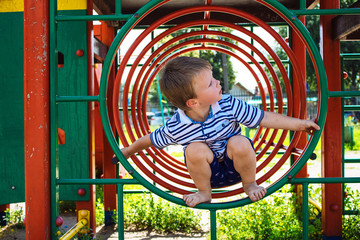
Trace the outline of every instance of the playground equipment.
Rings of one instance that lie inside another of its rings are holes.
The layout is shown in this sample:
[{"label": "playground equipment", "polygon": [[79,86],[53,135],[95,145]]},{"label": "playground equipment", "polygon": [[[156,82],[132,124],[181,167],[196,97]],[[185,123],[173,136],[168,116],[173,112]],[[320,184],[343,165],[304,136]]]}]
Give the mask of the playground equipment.
[{"label": "playground equipment", "polygon": [[[264,109],[282,113],[285,106],[287,115],[306,118],[306,90],[304,80],[305,48],[311,57],[318,79],[318,106],[317,121],[324,131],[323,156],[324,178],[319,179],[295,178],[312,154],[322,132],[316,132],[308,139],[300,133],[294,133],[288,146],[283,143],[288,132],[259,128],[254,138],[255,148],[258,153],[258,182],[263,183],[275,174],[291,155],[295,156],[294,164],[274,179],[275,183],[268,187],[268,195],[288,183],[303,184],[304,239],[307,239],[307,225],[308,183],[334,183],[324,185],[323,220],[325,237],[341,237],[342,197],[341,185],[336,183],[359,182],[358,178],[342,178],[341,167],[341,101],[337,97],[350,96],[360,96],[359,92],[342,92],[339,82],[340,68],[339,40],[334,40],[329,34],[332,28],[330,14],[360,14],[359,8],[338,9],[338,1],[320,1],[320,10],[306,10],[306,1],[296,1],[298,10],[290,10],[277,1],[226,1],[205,1],[197,6],[182,1],[154,0],[149,2],[133,1],[115,2],[115,14],[92,16],[92,1],[78,1],[68,9],[56,1],[25,1],[24,12],[25,83],[24,87],[25,115],[25,200],[27,204],[27,230],[29,239],[45,239],[57,232],[56,221],[59,199],[77,200],[77,209],[90,209],[90,227],[94,228],[94,190],[92,184],[117,185],[119,222],[122,222],[123,184],[140,184],[162,197],[177,204],[185,205],[179,196],[195,189],[182,162],[175,159],[165,152],[151,149],[132,158],[135,165],[130,164],[121,154],[115,137],[117,133],[125,146],[143,135],[149,133],[149,126],[146,119],[146,101],[150,86],[162,64],[168,60],[186,52],[207,49],[222,52],[234,58],[245,66],[258,84]],[[96,104],[100,105],[101,117],[106,135],[113,150],[124,166],[135,179],[116,179],[113,167],[103,169],[110,172],[105,179],[94,178],[94,109]],[[99,94],[95,91],[92,66],[93,54],[91,39],[86,33],[92,30],[94,20],[122,21],[123,25],[116,36],[102,39],[109,47],[102,69]],[[214,204],[199,204],[198,208],[211,210],[211,238],[216,240],[216,210],[237,207],[251,203],[248,198],[232,200],[244,190],[239,186],[214,191]],[[323,62],[315,45],[300,20],[306,14],[320,14],[323,26]],[[290,26],[293,46],[289,46],[268,23],[269,19],[263,19],[248,12],[255,5]],[[265,41],[250,29],[259,26],[275,39],[287,55],[292,66],[292,73],[290,78],[283,62]],[[147,26],[139,37],[131,46],[120,63],[115,78],[115,58],[117,50],[128,33],[133,29]],[[163,32],[153,38],[131,64],[129,74],[125,76],[124,70],[140,42],[158,28],[164,28]],[[183,33],[156,48],[156,44],[167,35],[186,28],[191,28],[195,31]],[[125,125],[123,129],[118,112],[118,99],[121,82],[126,84],[121,98]],[[65,145],[58,146],[58,127],[65,131],[66,141]],[[241,34],[230,34],[217,30],[214,26],[228,27]],[[272,168],[269,164],[280,150],[285,150],[280,159]],[[33,23],[43,21],[49,25],[50,31]],[[154,49],[148,59],[142,60],[143,55],[152,48]],[[141,64],[140,73],[133,77],[135,68]],[[119,238],[123,238],[123,228],[119,223]],[[129,99],[129,87],[134,82],[133,93]],[[271,56],[270,60],[257,48],[261,48]],[[115,197],[115,186],[110,186],[110,191]],[[284,82],[286,90],[282,92],[280,81]],[[49,40],[44,47],[44,36],[49,36]],[[266,95],[264,86],[272,90]],[[283,1],[293,8],[292,1]],[[134,12],[131,3],[139,7]],[[15,201],[11,199],[0,204],[6,204]],[[279,133],[281,140],[273,141]],[[125,137],[125,132],[130,136],[130,142]],[[279,68],[280,76],[274,70]],[[285,94],[287,102],[282,102]],[[48,235],[42,234],[45,228]],[[131,117],[133,125],[127,120]],[[41,54],[38,49],[45,49]],[[274,81],[273,88],[270,79]],[[325,125],[326,113],[328,117]]]},{"label": "playground equipment", "polygon": [[68,240],[73,238],[76,234],[80,233],[85,234],[89,232],[90,232],[90,212],[86,210],[82,210],[78,211],[78,216],[79,222],[75,225],[68,231],[63,235],[60,238],[60,240]]},{"label": "playground equipment", "polygon": [[[243,17],[268,30],[278,41],[287,53],[294,68],[299,80],[303,78],[294,54],[282,38],[269,26],[248,14],[239,10],[216,6],[200,6],[178,11],[168,15],[155,22],[145,29],[128,50],[119,67],[114,87],[108,85],[106,89],[114,89],[113,98],[113,112],[118,108],[118,94],[122,78],[126,80],[122,100],[126,131],[132,141],[149,132],[146,119],[146,100],[151,82],[159,71],[160,67],[153,70],[164,58],[170,59],[189,51],[195,51],[199,49],[206,49],[220,51],[232,56],[245,64],[257,80],[262,97],[264,109],[266,111],[266,97],[260,80],[252,69],[238,54],[217,46],[211,45],[207,46],[194,44],[201,43],[213,43],[228,46],[242,53],[252,60],[257,63],[254,57],[229,42],[206,38],[185,41],[161,53],[163,49],[180,40],[196,36],[216,35],[229,38],[245,44],[263,60],[272,74],[273,79],[275,79],[279,107],[278,111],[282,113],[283,101],[279,81],[271,64],[258,50],[242,39],[233,35],[211,30],[195,31],[181,35],[167,42],[157,49],[152,54],[145,62],[137,75],[132,91],[131,106],[131,118],[134,125],[130,126],[128,112],[128,93],[135,68],[144,57],[145,53],[153,47],[156,42],[179,29],[201,25],[225,26],[238,30],[256,40],[268,50],[282,73],[287,90],[287,115],[293,115],[293,108],[296,117],[304,118],[305,108],[305,90],[304,83],[297,81],[300,91],[300,100],[297,106],[293,106],[293,95],[287,73],[280,60],[261,38],[241,27],[220,21],[208,19],[180,24],[161,33],[143,49],[133,63],[128,75],[124,78],[122,75],[129,58],[142,39],[155,29],[172,19],[189,14],[208,11],[210,15],[217,12],[226,13]],[[145,154],[141,153],[142,162],[136,157],[131,158],[140,170],[148,177],[160,185],[173,192],[181,194],[185,194],[190,192],[175,186],[177,184],[194,189],[194,185],[180,178],[191,178],[186,172],[185,165],[166,154],[166,152],[153,149],[146,152],[156,161],[155,165]],[[257,156],[258,161],[272,145],[278,131],[274,130],[268,140],[266,139],[269,134],[269,129],[264,130],[260,128],[254,138],[255,150],[262,149]],[[273,168],[257,181],[262,183],[278,170],[289,156],[297,143],[300,133],[296,133],[282,157]],[[258,166],[258,172],[264,168],[276,154],[283,144],[287,131],[283,131],[271,154]],[[118,115],[115,115],[115,124],[122,143],[127,146],[127,141]],[[212,198],[222,198],[237,195],[244,191],[239,188],[226,192],[214,193]],[[114,40],[108,54],[115,54],[122,36],[121,31],[127,32],[128,30],[125,25]],[[152,186],[146,186],[164,197],[179,204],[184,204],[182,200],[159,192]],[[321,115],[326,111],[323,97],[327,96],[323,91],[319,98],[319,111]],[[142,176],[125,161],[120,162],[129,170],[133,171],[133,175],[137,180]],[[217,205],[213,203],[203,208],[213,208],[218,209],[231,207],[228,204],[221,203]],[[269,89],[272,89],[269,79],[259,64],[257,64],[258,69],[262,74]],[[307,151],[300,151],[306,156],[302,159],[308,159],[316,145],[312,144],[313,149],[306,147]],[[292,169],[283,176],[285,181],[279,180],[281,186],[285,184],[287,175],[297,175]],[[270,110],[274,111],[274,94],[270,92]],[[319,72],[320,82],[325,84],[326,90],[326,82],[324,72]],[[295,171],[299,171],[305,162],[294,164]],[[323,69],[319,56],[317,56],[317,69]],[[240,206],[242,201],[250,201],[245,199],[230,205],[233,207]],[[279,184],[268,189],[269,193],[279,188]],[[319,125],[323,125],[324,119],[319,114]],[[171,175],[162,170],[158,164],[172,173]],[[320,136],[320,131],[315,134],[315,143]],[[153,171],[166,179],[163,180],[152,172]],[[103,76],[102,82],[106,87],[106,80]],[[115,153],[121,158],[119,151],[115,149]],[[114,137],[112,146],[117,145]],[[131,131],[134,126],[136,135]],[[105,61],[104,66],[111,65]],[[108,70],[103,68],[103,74]],[[188,44],[190,47],[182,48]],[[309,145],[314,140],[310,139]],[[101,94],[106,92],[100,90]],[[159,4],[153,7],[160,7]],[[148,15],[146,11],[143,15]],[[129,29],[134,28],[130,25]]]}]

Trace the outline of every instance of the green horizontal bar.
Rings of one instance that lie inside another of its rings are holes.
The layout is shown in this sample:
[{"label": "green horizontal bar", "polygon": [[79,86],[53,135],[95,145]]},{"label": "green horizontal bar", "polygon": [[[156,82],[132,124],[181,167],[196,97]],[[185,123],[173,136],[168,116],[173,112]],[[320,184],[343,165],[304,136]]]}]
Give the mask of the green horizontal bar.
[{"label": "green horizontal bar", "polygon": [[347,8],[345,9],[321,9],[303,10],[293,10],[292,12],[297,15],[353,15],[360,14],[360,8]]},{"label": "green horizontal bar", "polygon": [[[278,106],[274,106],[274,108],[276,111],[279,107]],[[283,108],[281,109],[286,110],[287,108],[287,106],[283,106]],[[266,106],[270,108],[270,105],[268,105]]]},{"label": "green horizontal bar", "polygon": [[83,102],[100,101],[100,99],[99,95],[97,96],[57,96],[56,98],[56,102]]},{"label": "green horizontal bar", "polygon": [[360,105],[344,105],[344,110],[348,110],[353,111],[360,110]]},{"label": "green horizontal bar", "polygon": [[[275,154],[279,155],[282,155],[286,152],[282,151],[280,151]],[[273,152],[269,151],[268,151],[264,154],[269,155]],[[258,154],[261,152],[259,151],[256,153]]]},{"label": "green horizontal bar", "polygon": [[340,55],[343,59],[344,60],[360,60],[360,54],[358,53],[343,53]]},{"label": "green horizontal bar", "polygon": [[345,160],[344,158],[344,163],[360,163],[360,158],[346,158]]},{"label": "green horizontal bar", "polygon": [[96,185],[100,185],[107,184],[105,185],[114,184],[141,184],[135,179],[57,179],[56,182],[58,185],[62,185],[81,184],[86,184],[90,185],[94,184]]},{"label": "green horizontal bar", "polygon": [[360,213],[360,211],[358,210],[344,210],[343,213],[343,215],[359,215]]},{"label": "green horizontal bar", "polygon": [[[132,64],[127,64],[126,67],[132,67],[134,65]],[[139,64],[136,66],[141,67],[143,66],[143,64]]]},{"label": "green horizontal bar", "polygon": [[[257,27],[258,25],[254,23],[234,23],[237,25],[245,27]],[[274,22],[272,23],[268,23],[268,25],[273,26],[287,26],[289,25],[285,22]]]},{"label": "green horizontal bar", "polygon": [[[119,107],[119,111],[123,111],[125,109],[123,107]],[[128,111],[131,111],[131,106],[128,106],[127,110],[128,108]],[[135,111],[136,110],[139,108],[135,107]],[[141,109],[142,109],[142,108],[141,107]]]},{"label": "green horizontal bar", "polygon": [[[288,60],[280,60],[280,62],[284,64],[287,64],[292,63]],[[263,64],[265,63],[263,61],[259,61],[256,63]],[[273,60],[270,60],[269,63],[277,63]],[[248,62],[248,64],[255,64],[252,62]]]},{"label": "green horizontal bar", "polygon": [[317,183],[360,183],[360,177],[346,177],[348,178],[335,177],[329,178],[331,177],[327,178],[293,178],[289,179],[289,183],[295,184],[310,183],[316,184]]},{"label": "green horizontal bar", "polygon": [[[148,190],[124,190],[124,193],[129,194],[151,194],[152,192]],[[172,191],[168,190],[164,191],[168,193],[172,193]]]},{"label": "green horizontal bar", "polygon": [[55,17],[56,21],[126,21],[132,17],[134,15],[132,14],[122,14],[120,15],[89,15],[79,16],[75,16],[59,15]]},{"label": "green horizontal bar", "polygon": [[328,93],[329,97],[349,97],[360,96],[360,91],[329,91]]},{"label": "green horizontal bar", "polygon": [[[148,194],[153,192],[150,191],[145,189],[143,190],[137,189],[139,190],[124,190],[124,193],[135,194],[139,194],[143,193]],[[218,193],[227,192],[227,190],[223,190],[213,189],[212,192],[214,193]],[[165,190],[164,192],[170,193],[174,193],[173,192],[169,190]]]}]

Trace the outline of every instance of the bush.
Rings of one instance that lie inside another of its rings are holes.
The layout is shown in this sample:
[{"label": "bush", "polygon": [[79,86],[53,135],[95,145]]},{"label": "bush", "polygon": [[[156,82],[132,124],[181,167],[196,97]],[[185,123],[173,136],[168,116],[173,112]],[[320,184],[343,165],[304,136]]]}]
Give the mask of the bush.
[{"label": "bush", "polygon": [[[260,201],[240,208],[220,211],[218,211],[217,218],[217,235],[218,239],[295,239],[302,239],[302,227],[301,200],[299,196],[293,194],[293,186],[289,185],[285,185],[282,189],[268,197]],[[173,233],[180,232],[187,233],[200,231],[200,217],[193,209],[177,205],[160,198],[153,194],[144,194],[125,194],[124,199],[124,224],[126,229],[131,230],[143,230],[154,231],[160,233]],[[354,240],[360,240],[360,215],[354,216],[343,216],[343,239]],[[309,204],[309,239],[322,239],[321,220],[321,214],[313,205]],[[352,191],[349,187],[345,187],[345,193],[344,206],[345,210],[353,210],[359,212],[360,206],[360,191]],[[96,206],[97,214],[97,223],[101,225],[104,221],[104,212],[102,187],[98,185]],[[321,184],[313,184],[309,186],[309,196],[319,203],[321,202]],[[132,186],[126,185],[124,189],[142,189],[139,185]],[[117,224],[117,213],[114,212],[114,220]]]},{"label": "bush", "polygon": [[[302,239],[302,225],[295,202],[296,202],[296,197],[291,193],[289,185],[285,185],[277,194],[274,194],[260,201],[240,208],[221,211],[218,215],[218,239],[274,239],[278,240],[283,239]],[[310,239],[321,239],[321,225],[320,220],[317,216],[317,212],[310,210],[309,219],[311,219],[309,226],[309,233]]]},{"label": "bush", "polygon": [[[174,204],[150,194],[127,194],[124,199],[124,224],[126,229],[149,230],[161,233],[168,233],[183,232],[188,233],[200,230],[200,216],[193,211],[192,209]],[[117,214],[114,214],[115,222],[117,222]]]},{"label": "bush", "polygon": [[[290,185],[286,185],[276,193],[260,201],[240,208],[221,211],[218,215],[218,239],[280,239],[302,239],[302,224],[301,207],[298,203],[299,197],[293,194]],[[343,215],[342,238],[349,240],[360,240],[360,215]],[[309,205],[309,239],[322,239],[321,224],[320,214],[314,206]],[[346,196],[344,202],[345,210],[352,210],[359,213],[360,207],[360,193],[358,190],[354,191],[347,187],[345,188]],[[321,190],[320,185],[313,186],[311,185],[309,189],[309,195],[317,201],[321,203]]]},{"label": "bush", "polygon": [[11,209],[6,209],[5,211],[5,215],[4,219],[8,225],[17,225],[20,227],[24,226],[23,225],[23,220],[24,214],[23,209],[20,205],[20,208],[17,204],[16,207],[17,208],[10,210]]},{"label": "bush", "polygon": [[347,215],[343,216],[343,230],[342,228],[343,239],[356,240],[360,240],[360,217],[359,213],[360,207],[360,193],[358,190],[354,191],[349,187],[345,185],[345,193],[344,206],[345,210],[350,210],[357,211],[358,215],[351,216]]}]

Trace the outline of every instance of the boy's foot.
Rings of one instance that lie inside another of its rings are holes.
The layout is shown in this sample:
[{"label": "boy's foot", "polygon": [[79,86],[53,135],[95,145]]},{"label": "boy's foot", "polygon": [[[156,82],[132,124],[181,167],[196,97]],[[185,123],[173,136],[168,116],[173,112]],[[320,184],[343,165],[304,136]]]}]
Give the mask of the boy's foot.
[{"label": "boy's foot", "polygon": [[257,184],[256,182],[251,182],[253,183],[243,184],[243,187],[245,192],[253,202],[257,201],[263,198],[265,195],[267,191],[265,188],[258,185]]},{"label": "boy's foot", "polygon": [[210,193],[205,191],[201,191],[191,194],[185,195],[184,194],[183,199],[189,207],[194,207],[198,204],[201,203],[207,203],[211,202],[211,191]]}]

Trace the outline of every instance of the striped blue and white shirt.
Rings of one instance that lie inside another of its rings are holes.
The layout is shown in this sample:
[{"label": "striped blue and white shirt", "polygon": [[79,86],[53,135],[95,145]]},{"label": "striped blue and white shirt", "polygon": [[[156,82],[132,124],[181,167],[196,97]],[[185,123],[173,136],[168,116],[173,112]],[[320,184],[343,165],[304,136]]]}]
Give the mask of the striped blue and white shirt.
[{"label": "striped blue and white shirt", "polygon": [[228,139],[233,136],[241,134],[241,128],[240,124],[244,125],[250,128],[254,128],[259,125],[265,113],[260,109],[252,106],[241,100],[237,99],[230,95],[223,95],[222,99],[214,104],[211,105],[211,110],[207,118],[204,122],[196,122],[189,118],[182,110],[178,109],[174,115],[161,127],[152,132],[150,136],[152,142],[155,147],[160,149],[170,145],[178,144],[186,148],[186,146],[193,142],[205,142],[218,158],[222,158],[225,152]]}]

